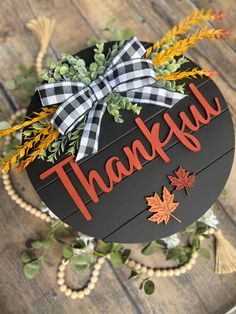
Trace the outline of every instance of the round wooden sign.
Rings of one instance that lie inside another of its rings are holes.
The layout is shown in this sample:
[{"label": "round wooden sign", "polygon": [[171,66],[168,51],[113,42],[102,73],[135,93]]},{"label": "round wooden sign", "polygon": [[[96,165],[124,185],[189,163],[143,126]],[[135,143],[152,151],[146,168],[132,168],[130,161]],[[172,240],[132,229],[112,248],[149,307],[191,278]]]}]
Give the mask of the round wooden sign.
[{"label": "round wooden sign", "polygon": [[[99,140],[99,151],[76,162],[72,156],[61,155],[55,164],[36,159],[27,169],[28,175],[35,189],[45,204],[62,220],[74,228],[90,236],[112,242],[135,243],[161,239],[182,230],[203,215],[214,202],[223,188],[230,173],[234,154],[234,132],[230,113],[226,103],[221,93],[213,81],[207,77],[190,80],[185,80],[187,96],[170,109],[146,104],[142,105],[141,114],[137,116],[127,110],[123,112],[124,124],[115,123],[112,117],[107,113],[103,116]],[[36,91],[29,106],[27,116],[41,109],[40,97]],[[89,64],[92,62],[93,48],[88,48],[77,54]],[[190,61],[185,67],[197,67],[194,63]],[[190,172],[188,177],[182,169]],[[107,43],[106,50],[110,47],[112,43]],[[147,219],[156,215],[157,219]],[[183,187],[188,188],[188,195]],[[165,220],[165,212],[169,219]]]}]

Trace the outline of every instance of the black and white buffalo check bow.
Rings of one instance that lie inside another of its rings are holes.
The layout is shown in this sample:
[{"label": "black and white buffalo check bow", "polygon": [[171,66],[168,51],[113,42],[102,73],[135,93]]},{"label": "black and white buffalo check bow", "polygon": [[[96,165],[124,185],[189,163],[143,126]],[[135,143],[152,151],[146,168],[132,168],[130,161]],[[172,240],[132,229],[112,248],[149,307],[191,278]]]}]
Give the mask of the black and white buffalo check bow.
[{"label": "black and white buffalo check bow", "polygon": [[136,103],[157,105],[170,108],[185,96],[176,92],[171,92],[153,85],[156,81],[156,74],[154,70],[152,61],[144,58],[142,60],[146,50],[136,37],[134,37],[125,44],[113,59],[110,65],[102,75],[88,85],[80,82],[74,82],[68,81],[41,85],[38,89],[43,106],[49,106],[59,104],[59,106],[52,118],[51,122],[58,131],[62,134],[66,134],[76,128],[81,121],[86,121],[84,130],[81,137],[80,144],[76,160],[78,160],[90,154],[98,152],[98,144],[101,121],[107,105],[104,98],[111,92],[116,92]]}]

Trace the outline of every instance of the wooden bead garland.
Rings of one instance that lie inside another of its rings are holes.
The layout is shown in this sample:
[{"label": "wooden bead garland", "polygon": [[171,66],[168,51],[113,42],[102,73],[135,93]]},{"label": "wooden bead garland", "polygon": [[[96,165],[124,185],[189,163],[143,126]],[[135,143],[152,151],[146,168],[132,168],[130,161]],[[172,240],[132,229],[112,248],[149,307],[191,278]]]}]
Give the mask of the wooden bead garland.
[{"label": "wooden bead garland", "polygon": [[[105,258],[110,259],[110,254],[99,258],[93,268],[88,284],[79,290],[73,290],[66,285],[65,280],[65,271],[67,264],[68,266],[69,261],[63,258],[59,266],[58,271],[58,278],[57,282],[59,286],[60,291],[66,295],[71,297],[73,299],[79,298],[81,299],[86,296],[90,294],[91,290],[93,290],[98,279],[99,273],[103,263],[105,262]],[[154,268],[148,267],[130,258],[126,261],[125,265],[131,269],[139,270],[141,274],[150,277],[154,276],[157,277],[177,277],[185,273],[189,270],[191,270],[197,259],[199,255],[197,252],[193,252],[188,262],[183,265],[171,268],[163,269]],[[214,234],[215,230],[214,228],[209,228],[207,233],[210,235]],[[200,240],[202,240],[205,238],[201,235]]]},{"label": "wooden bead garland", "polygon": [[[63,258],[58,268],[57,279],[57,283],[61,292],[72,299],[81,299],[84,297],[89,295],[91,291],[95,288],[100,272],[100,270],[106,258],[109,259],[111,254],[107,254],[107,255],[103,257],[99,257],[93,268],[88,282],[86,286],[79,290],[73,290],[66,285],[65,280],[65,271],[69,261]],[[189,270],[190,270],[195,263],[198,256],[198,252],[193,252],[189,261],[183,265],[178,267],[163,269],[154,268],[148,267],[130,258],[126,261],[125,265],[131,269],[138,270],[143,275],[150,277],[154,276],[157,277],[177,277]],[[54,219],[47,214],[42,212],[42,211],[28,203],[22,198],[17,194],[12,185],[10,175],[7,173],[3,173],[2,178],[5,189],[12,200],[22,208],[33,215],[50,224]],[[21,109],[11,116],[10,124],[13,124],[16,119],[26,113],[26,109]],[[6,147],[9,143],[10,145],[11,136],[6,136],[5,145]],[[213,228],[208,228],[208,235],[214,235],[215,229]],[[198,238],[202,241],[204,238],[201,234]],[[7,152],[3,152],[4,157]]]},{"label": "wooden bead garland", "polygon": [[99,257],[93,268],[91,272],[91,275],[88,282],[86,286],[79,290],[73,290],[66,285],[64,277],[65,277],[65,272],[67,264],[68,266],[69,261],[63,258],[58,268],[57,279],[58,277],[57,283],[59,287],[59,290],[67,296],[72,298],[73,299],[77,299],[77,298],[81,299],[85,296],[89,295],[91,291],[95,288],[96,283],[97,283],[100,272],[100,270],[102,266],[105,261],[105,257]]}]

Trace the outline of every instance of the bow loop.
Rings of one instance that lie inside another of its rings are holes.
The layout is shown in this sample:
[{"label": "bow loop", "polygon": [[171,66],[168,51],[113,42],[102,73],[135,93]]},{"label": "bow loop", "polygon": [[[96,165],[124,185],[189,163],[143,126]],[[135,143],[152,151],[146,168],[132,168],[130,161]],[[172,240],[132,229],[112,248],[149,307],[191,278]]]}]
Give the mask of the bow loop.
[{"label": "bow loop", "polygon": [[135,36],[124,45],[113,59],[105,72],[87,86],[83,83],[77,82],[62,82],[49,84],[45,84],[39,87],[38,90],[43,106],[48,106],[58,104],[59,106],[51,120],[51,122],[61,134],[66,134],[76,128],[79,123],[86,120],[85,128],[81,137],[79,149],[76,160],[78,160],[90,154],[97,152],[101,121],[106,108],[106,97],[109,93],[114,92],[119,93],[124,96],[137,103],[160,105],[166,107],[172,107],[176,102],[185,96],[181,94],[168,91],[161,89],[154,85],[156,81],[156,74],[154,70],[152,61],[147,59],[142,59],[145,53],[145,49]]}]

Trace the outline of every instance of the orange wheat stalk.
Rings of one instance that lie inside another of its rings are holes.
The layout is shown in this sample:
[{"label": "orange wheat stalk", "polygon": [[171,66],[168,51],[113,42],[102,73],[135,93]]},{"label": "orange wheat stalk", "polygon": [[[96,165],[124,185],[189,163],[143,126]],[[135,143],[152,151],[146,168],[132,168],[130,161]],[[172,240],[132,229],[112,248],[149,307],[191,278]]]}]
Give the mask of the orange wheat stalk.
[{"label": "orange wheat stalk", "polygon": [[14,133],[19,130],[32,124],[44,119],[49,116],[55,112],[57,108],[55,107],[53,107],[49,108],[42,108],[42,111],[38,112],[40,113],[35,112],[33,113],[37,116],[29,120],[27,120],[22,123],[11,127],[11,128],[3,130],[0,131],[0,137],[2,137],[6,135]]},{"label": "orange wheat stalk", "polygon": [[166,75],[157,75],[156,79],[162,79],[170,81],[174,81],[179,80],[186,78],[195,78],[198,76],[203,76],[212,77],[216,75],[218,73],[214,71],[205,70],[203,69],[193,68],[192,70],[188,71],[181,71],[173,73]]},{"label": "orange wheat stalk", "polygon": [[[38,132],[38,133],[35,137],[28,141],[26,141],[23,145],[19,146],[16,153],[10,157],[10,159],[3,163],[2,172],[8,172],[19,160],[25,156],[29,155],[29,156],[26,160],[30,159],[31,154],[30,150],[33,148],[41,141],[46,144],[47,142],[47,144],[46,148],[51,142],[51,136],[57,134],[58,137],[59,132],[55,129],[53,125],[49,124]],[[40,142],[39,146],[39,148],[41,144]]]},{"label": "orange wheat stalk", "polygon": [[221,29],[209,29],[206,25],[204,28],[200,30],[195,34],[189,35],[186,39],[180,40],[177,42],[175,44],[165,51],[161,52],[157,54],[153,61],[154,66],[158,66],[162,64],[162,63],[170,60],[174,58],[173,57],[181,55],[187,51],[188,49],[193,47],[197,41],[204,39],[215,40],[224,38],[226,36],[231,34],[231,32],[227,30]]},{"label": "orange wheat stalk", "polygon": [[218,20],[222,20],[225,15],[225,13],[220,11],[218,12],[214,12],[214,11],[210,9],[205,12],[203,9],[199,11],[201,12],[193,11],[191,15],[192,16],[186,16],[184,19],[180,20],[179,25],[175,26],[169,31],[166,34],[161,40],[160,42],[158,41],[153,44],[153,46],[148,48],[146,52],[146,57],[149,57],[151,53],[161,46],[169,42],[170,39],[174,40],[178,38],[179,36],[184,34],[190,30],[196,25],[202,24],[208,21]]},{"label": "orange wheat stalk", "polygon": [[57,137],[58,137],[59,133],[58,131],[54,129],[51,134],[46,137],[45,140],[41,141],[37,148],[32,151],[28,158],[27,158],[18,166],[18,170],[21,171],[23,170],[32,162],[42,153],[43,153],[52,142],[54,142]]}]

